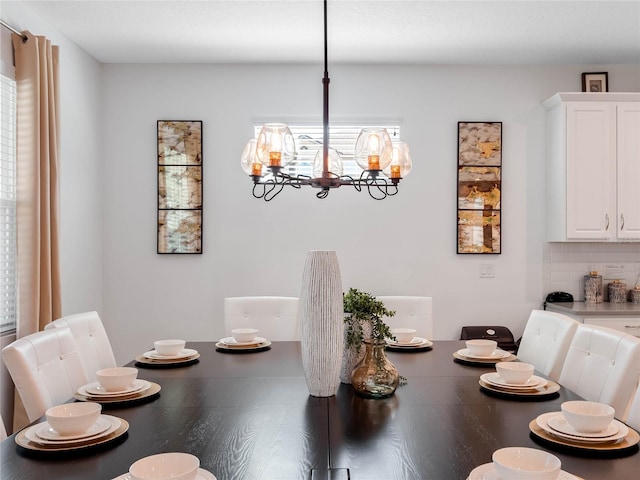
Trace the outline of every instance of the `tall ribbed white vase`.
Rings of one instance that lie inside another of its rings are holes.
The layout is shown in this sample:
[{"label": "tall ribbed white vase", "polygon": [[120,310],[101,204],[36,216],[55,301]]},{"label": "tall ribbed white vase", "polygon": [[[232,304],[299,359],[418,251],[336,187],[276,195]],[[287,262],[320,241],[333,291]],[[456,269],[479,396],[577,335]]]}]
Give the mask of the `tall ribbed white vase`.
[{"label": "tall ribbed white vase", "polygon": [[335,395],[340,383],[340,372],[344,347],[343,296],[340,269],[336,252],[332,251],[308,251],[303,274],[300,307],[302,362],[309,394],[318,397],[326,397]]}]

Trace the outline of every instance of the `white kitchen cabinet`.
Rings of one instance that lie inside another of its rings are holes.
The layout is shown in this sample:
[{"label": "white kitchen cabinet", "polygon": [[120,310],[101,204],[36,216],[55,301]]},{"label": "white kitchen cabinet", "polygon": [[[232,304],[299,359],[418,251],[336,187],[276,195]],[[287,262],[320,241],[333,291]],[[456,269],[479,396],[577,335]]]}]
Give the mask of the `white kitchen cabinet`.
[{"label": "white kitchen cabinet", "polygon": [[547,113],[547,216],[548,226],[547,237],[548,241],[640,241],[640,134],[640,93],[558,93],[544,103]]},{"label": "white kitchen cabinet", "polygon": [[621,317],[617,318],[607,317],[583,317],[584,324],[596,325],[611,328],[640,338],[640,317]]}]

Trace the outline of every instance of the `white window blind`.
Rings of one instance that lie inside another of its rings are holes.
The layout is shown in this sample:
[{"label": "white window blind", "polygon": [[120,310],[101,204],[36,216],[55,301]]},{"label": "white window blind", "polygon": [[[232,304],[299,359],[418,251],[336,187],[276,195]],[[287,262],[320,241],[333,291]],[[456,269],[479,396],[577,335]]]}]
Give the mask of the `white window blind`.
[{"label": "white window blind", "polygon": [[16,267],[17,251],[16,228],[16,95],[15,80],[4,75],[0,75],[0,316],[0,333],[4,333],[15,329],[17,317],[17,271]]},{"label": "white window blind", "polygon": [[[322,148],[323,136],[323,125],[302,125],[288,124],[295,141],[296,151],[296,158],[291,164],[282,170],[286,173],[313,176],[313,162],[318,151]],[[343,125],[329,125],[329,138],[330,148],[339,151],[343,164],[343,174],[354,177],[359,177],[362,171],[355,161],[354,156],[355,143],[360,132],[365,126]],[[392,141],[400,141],[400,125],[366,125],[366,127],[378,127],[387,129]],[[262,125],[254,125],[255,138],[258,137]]]}]

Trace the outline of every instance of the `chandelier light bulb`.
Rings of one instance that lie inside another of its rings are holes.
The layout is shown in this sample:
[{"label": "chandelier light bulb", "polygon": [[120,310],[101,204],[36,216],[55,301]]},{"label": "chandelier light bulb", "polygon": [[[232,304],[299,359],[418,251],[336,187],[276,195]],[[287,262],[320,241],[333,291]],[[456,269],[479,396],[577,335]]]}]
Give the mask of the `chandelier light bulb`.
[{"label": "chandelier light bulb", "polygon": [[392,159],[392,146],[390,137],[386,129],[382,128],[363,128],[356,141],[354,156],[357,163],[363,170],[372,171],[383,170],[388,167]]},{"label": "chandelier light bulb", "polygon": [[286,124],[274,123],[272,124],[265,124],[262,128],[258,136],[256,148],[256,154],[259,161],[264,165],[268,167],[280,167],[288,165],[295,157],[295,145],[292,133]]}]

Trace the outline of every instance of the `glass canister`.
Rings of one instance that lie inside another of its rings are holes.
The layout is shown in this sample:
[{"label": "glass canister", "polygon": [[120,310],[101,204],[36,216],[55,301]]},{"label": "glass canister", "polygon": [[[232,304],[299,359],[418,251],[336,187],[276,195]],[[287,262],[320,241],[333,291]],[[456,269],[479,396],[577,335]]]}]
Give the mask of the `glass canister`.
[{"label": "glass canister", "polygon": [[608,284],[608,295],[610,303],[627,303],[627,291],[626,284],[618,280],[614,280],[613,282]]},{"label": "glass canister", "polygon": [[386,343],[383,341],[365,341],[365,356],[352,372],[352,385],[356,392],[362,396],[370,398],[384,398],[393,395],[399,384],[399,375],[397,369],[387,358],[385,352],[385,347]]},{"label": "glass canister", "polygon": [[591,271],[589,275],[584,275],[584,295],[586,303],[603,303],[603,289],[602,276],[598,275],[597,271]]},{"label": "glass canister", "polygon": [[640,285],[636,285],[633,289],[630,290],[630,299],[631,303],[638,304],[640,304]]}]

